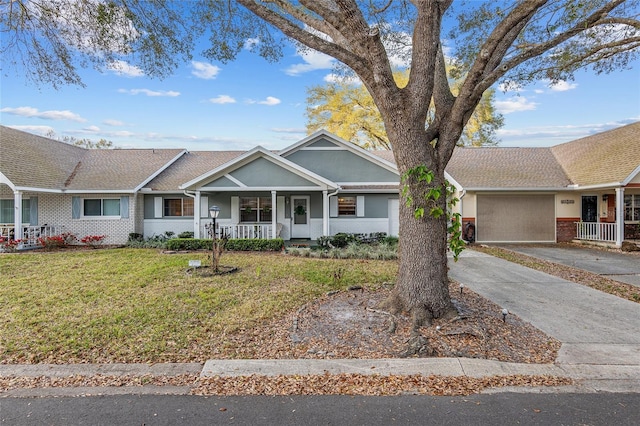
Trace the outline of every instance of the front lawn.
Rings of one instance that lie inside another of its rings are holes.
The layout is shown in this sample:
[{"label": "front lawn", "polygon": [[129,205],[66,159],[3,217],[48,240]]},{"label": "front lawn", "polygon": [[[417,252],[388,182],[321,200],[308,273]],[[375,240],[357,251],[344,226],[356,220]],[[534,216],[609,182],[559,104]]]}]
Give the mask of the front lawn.
[{"label": "front lawn", "polygon": [[204,276],[186,273],[189,260],[199,260],[207,264],[207,254],[203,252],[167,255],[151,249],[102,249],[91,250],[5,254],[0,255],[0,363],[111,362],[169,362],[206,361],[230,343],[226,336],[291,312],[313,299],[329,291],[360,284],[374,289],[395,279],[398,263],[389,261],[311,259],[272,254],[225,253],[220,264],[240,267],[239,272],[221,276]]}]

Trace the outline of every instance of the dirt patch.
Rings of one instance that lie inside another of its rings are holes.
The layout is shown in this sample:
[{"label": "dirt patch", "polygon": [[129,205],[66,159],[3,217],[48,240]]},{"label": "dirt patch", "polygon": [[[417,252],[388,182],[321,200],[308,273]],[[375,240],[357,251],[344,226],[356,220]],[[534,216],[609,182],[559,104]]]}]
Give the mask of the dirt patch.
[{"label": "dirt patch", "polygon": [[[406,356],[407,347],[412,343],[410,334],[411,324],[409,317],[392,315],[377,309],[378,303],[388,296],[390,289],[370,290],[358,289],[327,295],[280,319],[227,337],[234,343],[222,349],[215,357],[228,358],[392,358]],[[509,312],[503,320],[501,307],[465,288],[461,294],[457,283],[451,283],[450,291],[460,316],[452,320],[436,320],[430,327],[423,327],[419,330],[424,338],[420,343],[416,357],[469,357],[521,363],[553,363],[562,344]]]}]

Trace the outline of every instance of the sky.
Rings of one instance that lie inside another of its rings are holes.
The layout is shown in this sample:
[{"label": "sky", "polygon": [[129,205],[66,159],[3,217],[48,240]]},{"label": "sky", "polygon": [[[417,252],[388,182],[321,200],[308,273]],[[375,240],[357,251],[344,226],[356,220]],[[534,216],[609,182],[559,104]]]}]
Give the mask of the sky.
[{"label": "sky", "polygon": [[[333,78],[334,63],[331,58],[316,52],[301,53],[292,46],[285,49],[285,55],[279,63],[269,63],[254,53],[244,52],[234,61],[226,64],[212,62],[195,56],[191,62],[183,64],[171,77],[161,80],[148,78],[140,69],[123,62],[102,73],[92,69],[82,70],[81,75],[86,87],[64,86],[56,89],[27,82],[18,70],[6,68],[3,63],[0,85],[0,124],[42,135],[53,132],[58,139],[67,136],[95,141],[106,138],[119,148],[182,148],[194,151],[211,150],[250,150],[258,145],[275,150],[284,148],[306,137],[306,103],[307,87],[324,84]],[[576,139],[640,120],[640,60],[632,69],[599,75],[585,71],[577,73],[574,81],[563,82],[553,87],[542,81],[515,91],[505,92],[496,87],[496,109],[504,115],[505,124],[498,132],[499,146],[536,147],[550,146]]]}]

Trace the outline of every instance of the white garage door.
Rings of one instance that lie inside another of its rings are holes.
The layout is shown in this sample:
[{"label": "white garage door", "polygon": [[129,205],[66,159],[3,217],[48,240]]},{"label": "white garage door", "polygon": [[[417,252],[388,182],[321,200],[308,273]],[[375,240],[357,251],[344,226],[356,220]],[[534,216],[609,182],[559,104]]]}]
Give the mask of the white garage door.
[{"label": "white garage door", "polygon": [[555,209],[554,195],[539,194],[531,195],[486,195],[478,194],[477,202],[476,241],[481,242],[555,242]]}]

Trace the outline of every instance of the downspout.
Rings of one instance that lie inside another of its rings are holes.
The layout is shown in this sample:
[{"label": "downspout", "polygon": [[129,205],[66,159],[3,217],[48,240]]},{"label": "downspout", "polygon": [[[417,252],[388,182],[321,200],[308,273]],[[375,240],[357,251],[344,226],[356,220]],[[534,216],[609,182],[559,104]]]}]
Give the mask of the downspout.
[{"label": "downspout", "polygon": [[199,191],[197,192],[190,193],[186,189],[182,192],[187,196],[194,199],[194,213],[193,226],[194,238],[200,238],[200,209],[201,211],[200,202]]},{"label": "downspout", "polygon": [[327,236],[331,235],[330,228],[330,201],[329,203],[330,197],[337,195],[340,191],[341,189],[338,185],[338,187],[335,192],[328,194],[327,195],[327,211],[323,213],[327,214],[326,215],[326,219],[327,227],[326,232]]}]

